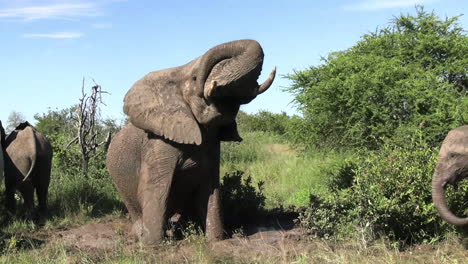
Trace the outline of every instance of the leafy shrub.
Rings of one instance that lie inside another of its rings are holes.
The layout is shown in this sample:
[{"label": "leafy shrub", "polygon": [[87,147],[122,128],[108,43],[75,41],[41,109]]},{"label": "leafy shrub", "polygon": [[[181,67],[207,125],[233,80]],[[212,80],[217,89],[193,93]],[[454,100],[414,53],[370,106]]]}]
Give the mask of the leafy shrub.
[{"label": "leafy shrub", "polygon": [[[403,244],[429,242],[442,238],[448,232],[454,228],[443,221],[433,206],[431,195],[431,180],[437,160],[438,148],[429,147],[428,143],[424,141],[423,132],[417,129],[407,128],[414,133],[407,137],[405,141],[400,138],[386,141],[380,150],[369,153],[353,162],[344,164],[338,175],[334,175],[338,180],[341,176],[344,181],[334,180],[338,184],[336,187],[330,186],[330,195],[318,198],[312,197],[311,206],[301,214],[300,219],[303,226],[316,235],[324,237],[349,235],[361,233],[362,229],[367,229],[366,238],[370,240],[382,236]],[[463,184],[461,192],[448,192],[447,198],[454,212],[461,216],[465,208],[462,203],[468,199],[468,186]],[[352,185],[348,188],[340,182],[347,182],[353,177]]]},{"label": "leafy shrub", "polygon": [[293,124],[299,132],[293,133],[294,139],[308,145],[313,144],[320,147],[324,145],[377,148],[383,143],[383,139],[391,137],[401,125],[419,126],[429,144],[433,146],[442,140],[448,130],[461,125],[468,119],[468,106],[466,66],[468,62],[468,37],[462,27],[457,24],[458,17],[449,18],[442,20],[432,13],[425,12],[422,8],[418,8],[415,16],[401,15],[393,20],[388,27],[365,35],[352,47],[344,51],[331,53],[324,61],[322,65],[310,67],[306,70],[296,72],[288,76],[294,84],[288,90],[295,95],[295,101],[303,115],[302,123]]},{"label": "leafy shrub", "polygon": [[223,213],[227,230],[233,230],[248,224],[254,223],[259,215],[263,213],[263,209],[265,205],[265,197],[263,194],[263,183],[260,181],[256,187],[252,185],[252,181],[251,176],[243,177],[243,171],[232,171],[234,172],[225,174],[221,186],[221,191],[223,207]]},{"label": "leafy shrub", "polygon": [[284,112],[280,113],[273,113],[266,111],[260,111],[254,114],[248,114],[241,111],[237,117],[237,122],[240,130],[245,131],[249,131],[251,132],[256,131],[269,132],[275,135],[282,135],[286,134],[288,129],[289,123],[291,118]]}]

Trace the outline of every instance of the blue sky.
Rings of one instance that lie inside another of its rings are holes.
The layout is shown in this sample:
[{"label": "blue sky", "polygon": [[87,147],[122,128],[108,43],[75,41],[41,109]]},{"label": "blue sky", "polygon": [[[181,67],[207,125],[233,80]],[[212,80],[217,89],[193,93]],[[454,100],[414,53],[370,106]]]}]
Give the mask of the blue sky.
[{"label": "blue sky", "polygon": [[[460,15],[468,11],[468,1],[442,0],[330,0],[324,1],[290,0],[211,0],[187,1],[129,0],[0,0],[0,120],[5,121],[12,110],[20,112],[29,120],[33,120],[34,114],[68,107],[77,103],[80,95],[82,78],[86,78],[88,86],[92,85],[92,78],[111,94],[104,97],[107,106],[103,108],[103,117],[123,118],[122,106],[124,96],[132,84],[148,72],[184,64],[201,55],[213,46],[228,41],[247,38],[255,39],[262,44],[265,54],[263,69],[259,82],[263,82],[273,67],[277,65],[278,75],[271,89],[241,109],[250,113],[262,110],[292,114],[297,113],[292,102],[293,96],[281,90],[289,85],[289,81],[281,76],[321,63],[319,59],[331,52],[349,48],[364,34],[386,26],[394,16],[404,13],[415,14],[415,5],[422,4],[427,11],[433,11],[441,17]],[[461,25],[466,28],[468,21],[466,15],[460,18]]]}]

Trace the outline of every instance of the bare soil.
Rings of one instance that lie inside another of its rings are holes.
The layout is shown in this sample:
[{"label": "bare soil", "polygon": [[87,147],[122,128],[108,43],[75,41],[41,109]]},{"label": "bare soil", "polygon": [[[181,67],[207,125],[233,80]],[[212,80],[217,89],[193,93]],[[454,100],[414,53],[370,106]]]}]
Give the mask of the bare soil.
[{"label": "bare soil", "polygon": [[[53,231],[47,233],[38,233],[36,237],[39,239],[43,239],[46,244],[52,242],[57,243],[61,243],[68,246],[72,246],[82,250],[107,250],[115,248],[118,244],[124,241],[127,246],[134,246],[138,244],[135,238],[130,236],[131,222],[125,218],[116,218],[114,219],[107,219],[101,222],[74,227],[63,230]],[[225,250],[232,252],[234,250],[241,252],[241,248],[247,247],[249,251],[257,249],[262,251],[265,247],[269,248],[278,246],[285,241],[300,241],[305,235],[304,231],[300,228],[294,228],[290,222],[280,224],[289,230],[283,229],[276,224],[269,226],[263,226],[251,227],[246,230],[246,235],[239,233],[235,233],[231,238],[218,242],[212,243],[212,246],[222,251]]]}]

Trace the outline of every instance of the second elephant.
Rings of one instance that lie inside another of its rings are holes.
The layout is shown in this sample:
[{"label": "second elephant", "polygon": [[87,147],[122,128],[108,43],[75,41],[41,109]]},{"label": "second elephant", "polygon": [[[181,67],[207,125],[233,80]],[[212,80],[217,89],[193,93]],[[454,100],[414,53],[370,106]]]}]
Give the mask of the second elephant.
[{"label": "second elephant", "polygon": [[43,134],[39,132],[26,121],[17,126],[16,129],[7,136],[5,142],[5,183],[7,207],[10,211],[15,211],[16,208],[15,193],[18,189],[22,195],[24,202],[24,208],[29,216],[34,208],[34,191],[37,195],[39,213],[43,215],[47,212],[47,202],[48,190],[50,179],[52,160],[52,148],[50,142]]},{"label": "second elephant", "polygon": [[435,207],[446,221],[457,226],[468,227],[468,217],[463,218],[459,217],[452,213],[448,207],[446,202],[444,189],[447,184],[455,184],[468,177],[468,126],[461,126],[450,131],[444,140],[441,147],[436,168],[433,176],[432,185],[432,195]]},{"label": "second elephant", "polygon": [[2,125],[2,123],[0,120],[0,180],[4,179],[3,178],[4,170],[4,156],[5,148],[4,150],[5,142],[5,131]]}]

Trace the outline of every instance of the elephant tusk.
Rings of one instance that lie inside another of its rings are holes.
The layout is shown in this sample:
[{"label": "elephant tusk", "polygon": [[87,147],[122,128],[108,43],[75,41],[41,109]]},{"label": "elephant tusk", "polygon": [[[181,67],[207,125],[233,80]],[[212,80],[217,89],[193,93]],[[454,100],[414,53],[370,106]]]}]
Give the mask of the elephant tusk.
[{"label": "elephant tusk", "polygon": [[258,90],[257,95],[262,93],[266,91],[271,85],[273,82],[275,78],[276,72],[276,67],[274,67],[274,68],[270,74],[267,80],[259,86]]},{"label": "elephant tusk", "polygon": [[205,98],[208,98],[212,96],[217,86],[217,81],[213,80],[212,80],[209,87],[206,90],[205,88],[204,94]]}]

